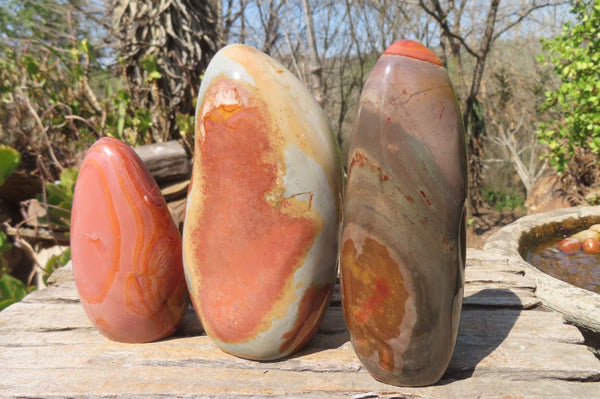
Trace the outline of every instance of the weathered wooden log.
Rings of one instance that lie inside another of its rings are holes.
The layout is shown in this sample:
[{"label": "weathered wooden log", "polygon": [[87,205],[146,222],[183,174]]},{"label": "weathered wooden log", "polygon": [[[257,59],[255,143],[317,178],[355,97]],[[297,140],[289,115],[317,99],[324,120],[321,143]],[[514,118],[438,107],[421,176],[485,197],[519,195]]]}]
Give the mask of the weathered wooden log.
[{"label": "weathered wooden log", "polygon": [[180,199],[186,197],[190,181],[188,178],[184,180],[180,180],[166,183],[160,185],[161,192],[165,198],[166,201],[169,202]]},{"label": "weathered wooden log", "polygon": [[157,143],[136,147],[135,150],[142,160],[147,168],[158,183],[181,179],[189,179],[191,172],[191,161],[182,145],[177,141],[173,140],[162,143]]}]

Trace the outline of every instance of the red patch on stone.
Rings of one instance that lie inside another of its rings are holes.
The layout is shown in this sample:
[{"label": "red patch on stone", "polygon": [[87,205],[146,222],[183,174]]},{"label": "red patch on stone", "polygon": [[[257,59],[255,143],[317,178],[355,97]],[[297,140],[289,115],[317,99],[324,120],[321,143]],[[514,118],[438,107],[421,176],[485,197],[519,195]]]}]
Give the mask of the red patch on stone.
[{"label": "red patch on stone", "polygon": [[439,58],[429,49],[418,42],[411,40],[399,40],[390,45],[384,52],[384,54],[405,56],[434,64],[442,67],[443,65]]},{"label": "red patch on stone", "polygon": [[[196,161],[200,163],[202,194],[198,199],[191,196],[191,200],[202,201],[201,214],[186,216],[197,218],[191,231],[189,245],[193,252],[194,267],[199,277],[199,290],[191,295],[196,298],[195,306],[199,307],[202,320],[215,336],[223,342],[241,342],[251,340],[259,333],[269,329],[275,306],[284,296],[295,270],[303,264],[306,255],[319,231],[317,223],[308,217],[295,216],[287,212],[282,193],[278,194],[281,173],[280,168],[284,167],[282,149],[277,147],[277,132],[274,132],[265,105],[249,90],[224,80],[216,81],[206,95],[211,97],[211,90],[235,90],[245,104],[220,105],[204,113],[200,118],[206,135],[198,138]],[[279,304],[286,309],[289,304]]]},{"label": "red patch on stone", "polygon": [[410,295],[404,284],[404,279],[399,269],[399,265],[393,260],[386,246],[371,238],[366,238],[359,253],[353,241],[349,238],[343,243],[340,261],[344,278],[342,286],[342,294],[345,299],[344,315],[348,328],[356,341],[356,351],[361,357],[370,358],[376,352],[379,356],[379,363],[382,369],[388,371],[394,370],[394,350],[387,341],[400,335],[400,327],[405,314],[405,304]]},{"label": "red patch on stone", "polygon": [[427,206],[430,207],[432,205],[430,200],[427,195],[422,189],[420,192],[420,194],[425,202],[426,202]]},{"label": "red patch on stone", "polygon": [[353,170],[355,167],[364,168],[368,168],[372,171],[378,173],[380,182],[382,183],[390,181],[390,177],[385,173],[381,166],[378,166],[364,154],[358,151],[356,151],[352,158],[350,162],[350,166],[349,171]]}]

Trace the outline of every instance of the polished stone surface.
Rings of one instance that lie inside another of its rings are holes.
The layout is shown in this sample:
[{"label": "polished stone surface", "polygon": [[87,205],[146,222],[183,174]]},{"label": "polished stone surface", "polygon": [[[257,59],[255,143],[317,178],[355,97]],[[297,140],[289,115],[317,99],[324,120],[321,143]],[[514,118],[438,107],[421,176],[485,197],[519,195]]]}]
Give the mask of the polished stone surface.
[{"label": "polished stone surface", "polygon": [[276,61],[255,49],[242,45],[230,45],[219,52],[210,63],[200,89],[196,117],[195,155],[183,233],[184,266],[192,302],[207,333],[222,350],[241,357],[262,360],[281,358],[301,348],[317,330],[329,302],[335,277],[342,177],[338,149],[323,111],[300,81]]},{"label": "polished stone surface", "polygon": [[439,59],[428,49],[413,41],[399,41],[390,46],[377,62],[364,87],[355,120],[349,154],[349,168],[344,210],[344,221],[341,245],[342,294],[345,316],[355,350],[362,363],[376,379],[393,385],[414,386],[436,383],[446,369],[454,350],[460,318],[464,279],[466,174],[466,146],[459,107],[449,78]]},{"label": "polished stone surface", "polygon": [[71,249],[75,281],[84,309],[95,327],[110,339],[123,342],[144,342],[153,341],[170,335],[176,330],[181,321],[188,302],[181,255],[181,236],[171,218],[169,211],[156,183],[132,148],[117,139],[105,137],[101,139],[90,148],[82,164],[76,184],[72,209],[71,232]]}]

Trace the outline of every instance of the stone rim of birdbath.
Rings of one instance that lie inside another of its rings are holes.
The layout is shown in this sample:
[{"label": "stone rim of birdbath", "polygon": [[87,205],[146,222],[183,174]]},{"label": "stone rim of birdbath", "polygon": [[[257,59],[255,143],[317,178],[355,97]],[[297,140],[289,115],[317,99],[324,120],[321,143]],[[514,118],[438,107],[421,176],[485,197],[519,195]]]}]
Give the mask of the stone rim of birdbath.
[{"label": "stone rim of birdbath", "polygon": [[591,291],[577,287],[546,274],[524,260],[522,253],[532,245],[533,240],[558,229],[561,225],[568,230],[582,223],[600,223],[600,206],[581,206],[525,216],[500,229],[489,238],[484,246],[484,251],[492,251],[506,256],[509,263],[524,269],[527,276],[534,279],[536,283],[536,295],[545,307],[561,312],[567,321],[594,332],[600,332],[600,295]]}]

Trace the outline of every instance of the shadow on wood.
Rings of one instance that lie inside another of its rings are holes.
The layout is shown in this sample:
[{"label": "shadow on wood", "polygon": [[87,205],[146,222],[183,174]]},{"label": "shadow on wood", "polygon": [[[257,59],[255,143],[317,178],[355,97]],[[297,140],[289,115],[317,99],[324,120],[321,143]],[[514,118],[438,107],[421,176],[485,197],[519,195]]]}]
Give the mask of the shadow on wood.
[{"label": "shadow on wood", "polygon": [[509,289],[485,289],[468,297],[468,302],[477,303],[480,299],[497,298],[502,298],[501,303],[510,303],[516,305],[502,309],[494,309],[489,307],[469,306],[464,306],[463,309],[457,342],[453,357],[447,371],[442,380],[447,379],[463,379],[471,377],[479,363],[498,348],[507,337],[522,312],[519,297]]}]

